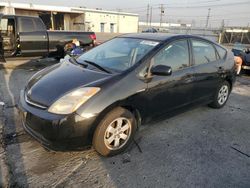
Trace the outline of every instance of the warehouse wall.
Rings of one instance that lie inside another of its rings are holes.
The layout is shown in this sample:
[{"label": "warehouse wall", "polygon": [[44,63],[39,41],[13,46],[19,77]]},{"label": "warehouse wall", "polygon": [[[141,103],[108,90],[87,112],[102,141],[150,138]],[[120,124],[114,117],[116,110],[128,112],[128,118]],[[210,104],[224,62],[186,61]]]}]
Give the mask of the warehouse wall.
[{"label": "warehouse wall", "polygon": [[85,15],[85,20],[86,30],[90,30],[96,32],[102,32],[101,25],[103,25],[103,32],[106,33],[111,33],[112,31],[112,26],[113,28],[113,32],[116,33],[124,33],[137,32],[138,28],[138,16],[122,15],[109,13],[93,12],[87,12],[86,10]]}]

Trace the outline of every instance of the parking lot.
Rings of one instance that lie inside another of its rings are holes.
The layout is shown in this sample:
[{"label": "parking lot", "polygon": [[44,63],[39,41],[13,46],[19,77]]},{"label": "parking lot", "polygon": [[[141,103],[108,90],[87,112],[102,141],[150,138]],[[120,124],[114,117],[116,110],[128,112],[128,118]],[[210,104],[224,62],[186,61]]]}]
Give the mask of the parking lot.
[{"label": "parking lot", "polygon": [[[91,148],[81,151],[69,151],[55,152],[46,150],[36,141],[23,131],[17,108],[18,96],[20,90],[34,73],[46,66],[57,62],[48,60],[19,60],[15,62],[11,62],[6,65],[0,64],[0,182],[0,186],[33,187],[45,187],[49,186],[56,187],[221,187],[250,187],[250,89],[250,76],[244,75],[238,78],[229,100],[224,108],[217,110],[202,106],[182,113],[170,118],[142,126],[137,134],[135,143],[123,154],[109,158],[104,158],[100,156]],[[17,62],[30,61],[24,64]]]}]

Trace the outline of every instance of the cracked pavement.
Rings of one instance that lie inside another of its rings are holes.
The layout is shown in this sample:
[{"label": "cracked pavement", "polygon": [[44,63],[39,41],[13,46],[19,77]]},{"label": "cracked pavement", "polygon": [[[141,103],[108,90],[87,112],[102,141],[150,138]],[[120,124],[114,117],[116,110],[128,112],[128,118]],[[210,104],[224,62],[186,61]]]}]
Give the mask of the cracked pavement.
[{"label": "cracked pavement", "polygon": [[246,75],[239,77],[227,104],[223,109],[217,110],[204,106],[189,110],[170,118],[142,126],[137,134],[136,141],[139,147],[134,144],[123,154],[109,158],[100,157],[92,148],[82,151],[54,152],[46,150],[36,141],[24,132],[16,106],[20,89],[24,86],[30,76],[43,67],[52,62],[39,62],[20,64],[0,65],[0,100],[5,106],[0,105],[0,187],[93,187],[220,187],[250,187],[250,117],[250,76]]}]

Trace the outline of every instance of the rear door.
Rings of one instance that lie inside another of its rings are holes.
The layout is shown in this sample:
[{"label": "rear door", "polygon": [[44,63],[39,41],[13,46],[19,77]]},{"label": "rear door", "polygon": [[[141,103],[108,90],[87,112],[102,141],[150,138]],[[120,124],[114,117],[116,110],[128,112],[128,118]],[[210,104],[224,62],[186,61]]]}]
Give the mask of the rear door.
[{"label": "rear door", "polygon": [[203,101],[212,97],[213,97],[220,82],[220,75],[223,71],[223,64],[219,58],[214,45],[208,41],[200,39],[195,39],[193,38],[189,41],[191,42],[193,58],[193,66],[195,74],[194,75],[195,78],[194,83],[194,91],[192,95],[192,100],[195,101],[199,101],[199,100]]},{"label": "rear door", "polygon": [[193,70],[190,66],[190,52],[188,43],[188,39],[179,39],[173,42],[172,42],[165,47],[158,53],[157,53],[153,59],[153,63],[152,67],[158,65],[166,65],[172,67],[172,75],[168,76],[158,76],[154,75],[151,80],[148,84],[148,88],[147,93],[149,109],[150,109],[151,116],[159,116],[176,109],[184,106],[190,103],[190,98],[192,93],[193,87]]},{"label": "rear door", "polygon": [[18,17],[18,27],[20,42],[20,46],[21,54],[24,56],[40,56],[47,55],[48,53],[48,38],[46,29],[41,20],[42,19],[37,18],[27,17]]}]

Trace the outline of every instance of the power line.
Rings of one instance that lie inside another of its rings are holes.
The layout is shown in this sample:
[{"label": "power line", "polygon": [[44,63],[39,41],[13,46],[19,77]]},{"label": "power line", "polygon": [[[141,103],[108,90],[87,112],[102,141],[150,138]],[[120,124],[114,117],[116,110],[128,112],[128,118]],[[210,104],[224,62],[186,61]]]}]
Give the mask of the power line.
[{"label": "power line", "polygon": [[188,5],[190,6],[168,6],[168,8],[192,8],[190,9],[195,8],[209,8],[211,7],[222,8],[226,6],[240,5],[245,4],[249,4],[250,2],[250,1],[242,1],[244,2],[229,3],[227,3],[214,4],[206,5],[192,6]]},{"label": "power line", "polygon": [[[219,8],[223,8],[227,6],[240,5],[249,4],[250,2],[249,0],[247,1],[236,2],[230,3],[219,3],[206,5],[191,6],[189,6],[193,4],[191,3],[190,2],[188,6],[173,6],[175,5],[179,5],[177,4],[160,4],[163,6],[167,6],[169,8],[191,8],[189,9],[196,8],[209,8],[214,7]],[[123,10],[136,10],[134,11],[141,10],[146,10],[147,8],[147,6],[143,6],[139,7],[123,8]],[[150,4],[151,7],[153,7],[153,9],[158,9],[159,4]],[[216,2],[220,1],[215,0],[213,1],[206,1],[207,2]],[[196,3],[194,2],[195,5],[198,4],[200,3],[198,2]],[[205,0],[204,2],[202,3],[205,3]],[[182,5],[184,4],[179,4]]]}]

